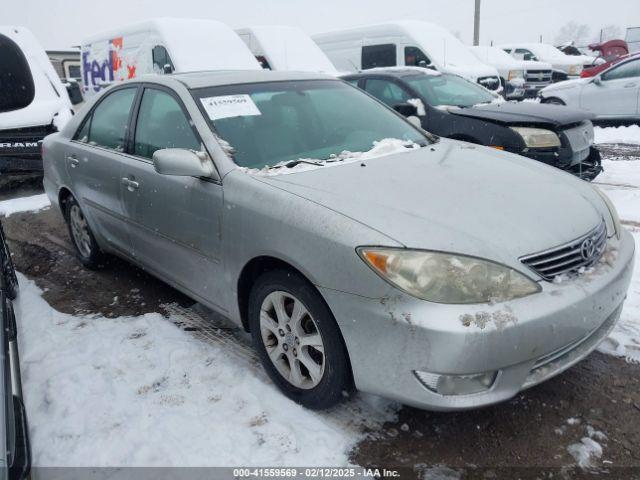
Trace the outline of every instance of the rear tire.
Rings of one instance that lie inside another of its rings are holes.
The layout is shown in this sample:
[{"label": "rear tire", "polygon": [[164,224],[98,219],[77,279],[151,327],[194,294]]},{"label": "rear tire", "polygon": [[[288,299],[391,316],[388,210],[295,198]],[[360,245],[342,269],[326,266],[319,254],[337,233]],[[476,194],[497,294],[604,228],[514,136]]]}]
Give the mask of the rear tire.
[{"label": "rear tire", "polygon": [[90,269],[98,269],[103,265],[105,258],[97,243],[86,218],[75,198],[71,196],[65,201],[65,217],[71,239],[76,251],[76,255],[83,265]]},{"label": "rear tire", "polygon": [[351,370],[341,334],[333,315],[316,290],[305,278],[296,273],[284,270],[277,270],[266,273],[259,277],[251,291],[248,308],[249,323],[255,348],[268,375],[285,395],[297,403],[314,410],[326,409],[344,400],[352,390]]}]

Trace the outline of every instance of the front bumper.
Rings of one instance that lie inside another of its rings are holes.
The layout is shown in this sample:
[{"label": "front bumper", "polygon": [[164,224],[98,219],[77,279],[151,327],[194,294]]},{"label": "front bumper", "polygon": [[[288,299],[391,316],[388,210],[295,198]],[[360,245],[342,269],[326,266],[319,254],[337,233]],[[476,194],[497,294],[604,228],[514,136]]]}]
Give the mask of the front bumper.
[{"label": "front bumper", "polygon": [[20,157],[12,156],[0,156],[0,174],[38,173],[43,172],[43,164],[40,155]]},{"label": "front bumper", "polygon": [[601,162],[601,155],[598,149],[592,145],[589,149],[586,158],[581,155],[576,155],[574,151],[569,147],[564,146],[559,152],[554,149],[530,149],[519,153],[524,156],[561,169],[573,174],[584,180],[591,181],[597,177],[603,170]]},{"label": "front bumper", "polygon": [[[384,396],[415,407],[436,410],[453,410],[474,408],[507,400],[522,390],[554,376],[586,356],[606,337],[618,319],[632,274],[635,242],[625,230],[620,241],[610,239],[609,248],[615,248],[617,253],[614,262],[599,265],[595,272],[560,284],[541,281],[542,291],[531,296],[495,305],[441,305],[419,300],[392,288],[384,298],[372,299],[324,288],[320,290],[333,312],[341,329],[350,358],[355,384],[359,390]],[[452,375],[471,375],[484,372],[498,372],[494,383],[484,392],[462,395],[441,395],[425,387],[416,376],[415,371]]]}]

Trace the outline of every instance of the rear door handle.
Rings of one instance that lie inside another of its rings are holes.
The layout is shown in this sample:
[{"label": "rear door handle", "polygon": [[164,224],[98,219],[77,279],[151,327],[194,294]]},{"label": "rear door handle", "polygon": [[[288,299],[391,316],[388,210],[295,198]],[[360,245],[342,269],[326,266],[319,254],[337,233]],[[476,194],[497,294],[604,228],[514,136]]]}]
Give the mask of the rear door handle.
[{"label": "rear door handle", "polygon": [[72,168],[76,168],[79,164],[79,160],[73,155],[66,156],[69,163]]},{"label": "rear door handle", "polygon": [[126,186],[130,192],[138,189],[140,185],[139,186],[139,182],[136,181],[126,177],[123,177],[121,180],[122,184]]}]

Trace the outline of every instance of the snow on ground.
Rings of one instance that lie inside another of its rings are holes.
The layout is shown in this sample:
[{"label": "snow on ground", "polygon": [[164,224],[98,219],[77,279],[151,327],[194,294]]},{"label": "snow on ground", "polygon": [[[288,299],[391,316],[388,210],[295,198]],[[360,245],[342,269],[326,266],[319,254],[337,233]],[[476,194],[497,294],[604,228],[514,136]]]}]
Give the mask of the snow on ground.
[{"label": "snow on ground", "polygon": [[638,257],[640,253],[640,161],[605,161],[603,165],[605,170],[594,182],[600,189],[606,193],[615,205],[624,226],[631,231],[636,243],[636,261],[633,275],[626,302],[622,312],[620,320],[607,340],[598,347],[600,351],[625,358],[631,362],[640,363],[640,261]]},{"label": "snow on ground", "polygon": [[159,314],[147,314],[139,317],[115,318],[73,316],[55,311],[41,297],[41,292],[34,282],[19,274],[21,293],[17,302],[19,339],[24,393],[29,418],[34,466],[101,466],[322,465],[346,465],[348,449],[362,436],[359,421],[373,425],[394,418],[394,405],[374,397],[360,398],[327,412],[319,413],[307,410],[284,397],[268,379],[260,366],[231,353],[228,346],[205,343],[177,327],[173,322]]},{"label": "snow on ground", "polygon": [[607,127],[594,127],[595,143],[599,144],[602,143],[621,143],[640,144],[640,125],[629,125],[631,126]]},{"label": "snow on ground", "polygon": [[12,214],[20,212],[35,212],[41,210],[50,206],[50,202],[48,196],[45,194],[36,195],[16,198],[0,201],[0,216],[4,216],[8,217]]}]

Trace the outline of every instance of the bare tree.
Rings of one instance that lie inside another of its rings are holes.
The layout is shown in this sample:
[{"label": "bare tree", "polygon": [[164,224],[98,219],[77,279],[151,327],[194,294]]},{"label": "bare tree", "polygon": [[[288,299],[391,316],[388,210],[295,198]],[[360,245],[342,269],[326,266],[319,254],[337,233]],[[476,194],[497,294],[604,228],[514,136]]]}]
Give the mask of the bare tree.
[{"label": "bare tree", "polygon": [[590,29],[588,25],[584,24],[579,24],[573,21],[571,21],[561,27],[555,37],[554,42],[557,45],[561,45],[573,42],[576,45],[583,45],[589,42],[590,34]]}]

